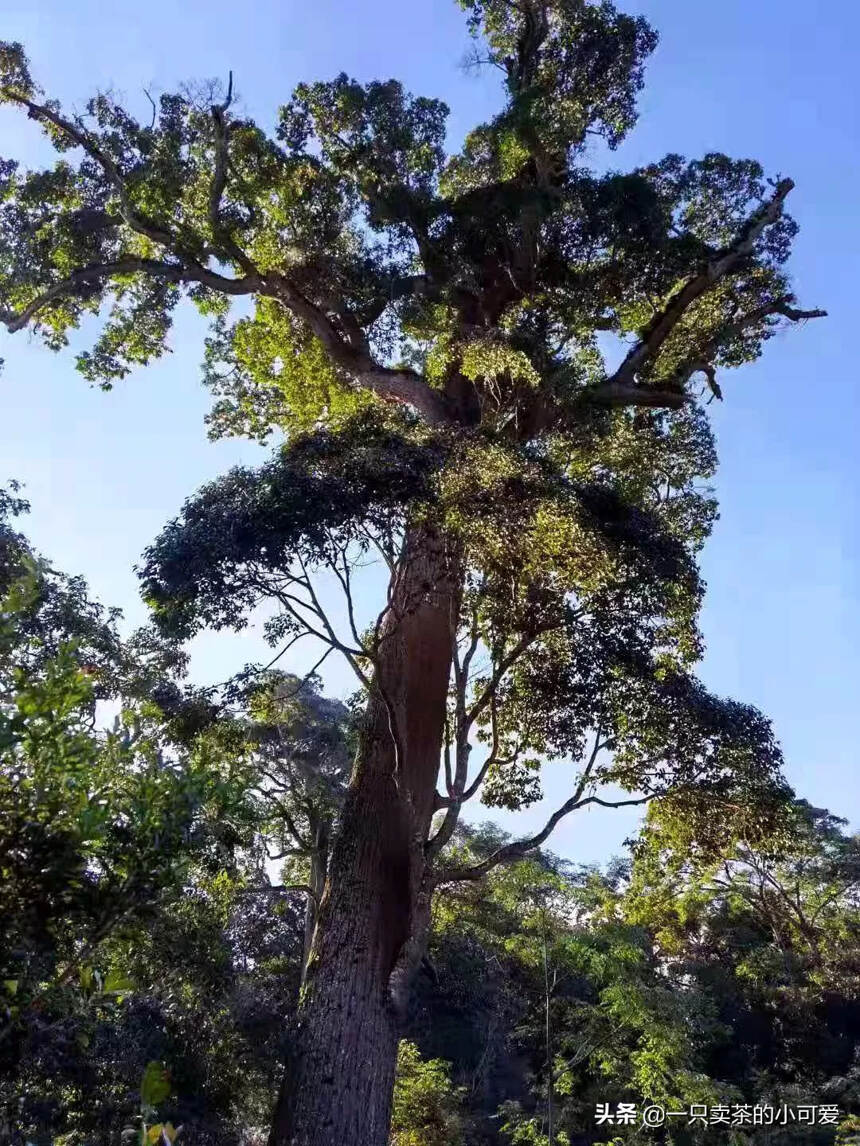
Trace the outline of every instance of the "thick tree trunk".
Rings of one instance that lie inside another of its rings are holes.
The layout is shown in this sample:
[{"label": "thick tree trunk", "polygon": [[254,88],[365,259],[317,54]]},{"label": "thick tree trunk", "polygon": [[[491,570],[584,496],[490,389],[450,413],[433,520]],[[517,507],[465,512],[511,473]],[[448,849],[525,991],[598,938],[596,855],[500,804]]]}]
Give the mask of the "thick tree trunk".
[{"label": "thick tree trunk", "polygon": [[459,599],[458,561],[439,534],[422,526],[409,532],[391,589],[389,609],[383,621],[375,689],[369,700],[362,738],[333,849],[300,1005],[298,1031],[272,1128],[271,1146],[383,1146],[387,1143],[401,1010],[411,970],[420,958],[429,900],[425,885],[424,846],[433,812],[444,727],[445,707]]}]

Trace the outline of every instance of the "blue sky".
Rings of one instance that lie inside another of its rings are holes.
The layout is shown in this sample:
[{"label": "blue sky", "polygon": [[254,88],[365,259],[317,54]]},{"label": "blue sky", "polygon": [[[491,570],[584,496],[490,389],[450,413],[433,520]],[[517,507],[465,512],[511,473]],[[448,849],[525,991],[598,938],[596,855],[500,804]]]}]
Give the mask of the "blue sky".
[{"label": "blue sky", "polygon": [[[622,169],[673,151],[695,156],[713,149],[759,159],[772,175],[790,175],[797,183],[788,206],[802,226],[791,268],[802,304],[826,308],[831,316],[771,341],[761,362],[723,376],[724,405],[713,406],[721,463],[717,483],[722,515],[702,562],[709,589],[703,621],[708,650],[701,674],[713,689],[756,703],[772,717],[785,750],[789,778],[803,795],[860,824],[855,723],[860,675],[860,532],[858,526],[857,280],[860,250],[857,204],[860,6],[842,0],[817,9],[803,0],[724,0],[719,4],[642,0],[621,6],[648,16],[662,34],[641,100],[641,123],[611,161]],[[495,80],[467,75],[457,66],[468,46],[462,14],[450,0],[256,1],[252,6],[209,0],[134,5],[97,0],[6,0],[0,36],[25,42],[37,77],[64,102],[79,104],[97,88],[112,88],[145,112],[143,89],[166,90],[186,79],[233,75],[246,109],[267,125],[296,82],[347,72],[361,79],[398,76],[414,91],[448,101],[452,142],[496,107]],[[90,390],[73,369],[72,353],[53,355],[26,335],[0,336],[0,479],[22,478],[33,506],[27,532],[61,570],[85,573],[100,600],[124,607],[130,624],[145,620],[132,566],[161,527],[195,488],[237,461],[257,461],[264,452],[248,443],[207,443],[202,419],[209,403],[198,379],[204,327],[187,311],[176,324],[170,356],[124,381],[110,395]],[[632,815],[594,812],[567,823],[552,840],[557,852],[584,861],[604,859],[634,824]],[[193,672],[201,680],[217,680],[265,654],[257,629],[238,636],[203,637],[194,644]],[[0,154],[35,163],[47,156],[32,124],[2,108]],[[568,769],[555,765],[547,781],[549,804],[563,796]],[[327,680],[335,691],[352,687],[345,673],[332,667]],[[541,819],[537,808],[516,822],[526,830]]]}]

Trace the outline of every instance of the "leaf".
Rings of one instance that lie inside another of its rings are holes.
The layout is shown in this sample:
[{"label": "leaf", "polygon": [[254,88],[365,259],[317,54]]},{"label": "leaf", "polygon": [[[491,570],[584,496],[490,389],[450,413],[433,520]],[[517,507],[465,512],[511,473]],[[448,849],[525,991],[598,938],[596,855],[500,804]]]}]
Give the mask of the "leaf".
[{"label": "leaf", "polygon": [[3,981],[3,986],[7,994],[14,996],[17,994],[19,983],[18,979],[7,979]]},{"label": "leaf", "polygon": [[163,1063],[151,1060],[147,1065],[143,1073],[140,1090],[141,1101],[144,1106],[155,1107],[169,1096],[171,1088],[169,1073]]},{"label": "leaf", "polygon": [[102,989],[102,994],[126,994],[134,990],[134,983],[126,976],[119,971],[109,971],[106,977]]},{"label": "leaf", "polygon": [[153,1145],[163,1141],[172,1146],[179,1134],[181,1127],[175,1128],[171,1122],[155,1124],[149,1128],[146,1136],[147,1142]]}]

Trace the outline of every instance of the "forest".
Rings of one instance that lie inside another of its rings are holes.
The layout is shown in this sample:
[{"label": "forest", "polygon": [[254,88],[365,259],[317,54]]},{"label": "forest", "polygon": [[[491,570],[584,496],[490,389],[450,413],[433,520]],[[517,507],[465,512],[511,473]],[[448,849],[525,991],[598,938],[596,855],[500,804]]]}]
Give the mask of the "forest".
[{"label": "forest", "polygon": [[[243,438],[269,450],[262,464],[234,466],[187,495],[142,554],[135,570],[148,619],[133,630],[77,569],[59,570],[28,534],[29,493],[11,472],[0,487],[0,1146],[618,1146],[623,1143],[860,1144],[860,839],[838,809],[819,807],[788,782],[778,730],[754,704],[713,693],[702,680],[703,553],[718,516],[713,406],[723,404],[725,373],[763,360],[774,337],[797,338],[826,311],[798,301],[788,265],[798,225],[788,212],[793,179],[715,150],[691,161],[674,152],[625,172],[611,158],[631,130],[657,33],[644,18],[586,0],[456,0],[473,43],[467,65],[500,84],[499,108],[452,148],[443,101],[411,94],[398,80],[301,82],[265,128],[245,113],[230,76],[151,97],[145,119],[108,91],[66,108],[26,44],[0,42],[0,100],[57,154],[46,168],[0,158],[0,322],[10,339],[29,336],[106,392],[168,354],[177,313],[193,307],[209,328],[200,349],[211,439]],[[553,851],[553,830],[595,810],[636,812],[638,827],[619,852],[598,865]],[[244,631],[261,617],[271,656],[210,685],[196,679],[188,645],[203,634]],[[537,829],[502,830],[493,814],[528,813],[559,788],[565,792]],[[329,658],[339,658],[352,685],[339,696],[325,685]]]}]

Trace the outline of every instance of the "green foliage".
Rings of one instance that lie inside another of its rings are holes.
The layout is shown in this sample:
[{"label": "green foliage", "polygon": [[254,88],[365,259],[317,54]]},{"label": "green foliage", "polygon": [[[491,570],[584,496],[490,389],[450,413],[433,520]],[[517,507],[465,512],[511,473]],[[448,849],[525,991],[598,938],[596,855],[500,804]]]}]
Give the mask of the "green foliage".
[{"label": "green foliage", "polygon": [[[505,1140],[513,1146],[550,1146],[550,1139],[545,1131],[546,1127],[544,1119],[535,1117],[529,1118],[525,1116],[517,1103],[507,1103],[500,1109],[499,1117],[504,1119],[500,1128]],[[553,1142],[560,1146],[570,1146],[570,1139],[564,1130],[553,1135]]]},{"label": "green foliage", "polygon": [[[838,1104],[847,1136],[860,1098],[857,1090],[858,992],[852,975],[857,959],[855,842],[833,818],[799,803],[791,821],[767,842],[686,874],[647,863],[641,849],[603,872],[569,869],[545,855],[490,874],[483,886],[453,890],[438,903],[431,952],[436,977],[421,984],[413,1032],[424,1055],[447,1053],[455,1081],[470,1088],[470,1133],[480,1142],[547,1140],[547,997],[553,1053],[553,1119],[555,1140],[594,1144],[608,1136],[594,1119],[596,1103],[660,1104],[675,1110],[695,1104]],[[677,1143],[757,1142],[756,1131],[677,1126],[672,1135]],[[813,946],[781,896],[795,896],[801,872],[799,911],[808,924],[817,905],[834,914],[832,925],[817,919]],[[835,1141],[836,1127],[779,1129],[778,1142]],[[488,829],[458,842],[477,858],[499,846],[498,834]],[[613,1142],[664,1140],[646,1135],[640,1126],[612,1126]]]},{"label": "green foliage", "polygon": [[[555,138],[567,148],[584,142],[584,128],[589,124],[604,132],[610,145],[616,145],[635,121],[634,99],[642,83],[643,61],[656,45],[657,37],[644,20],[618,14],[611,5],[588,5],[563,2],[540,6],[511,7],[502,0],[459,0],[461,7],[468,12],[471,31],[484,37],[494,62],[504,67],[512,97],[512,121],[542,122],[547,144]],[[537,38],[543,33],[539,58],[528,58],[528,36]]]},{"label": "green foliage", "polygon": [[[7,529],[2,539],[8,575],[0,610],[0,979],[4,983],[0,1016],[0,1112],[25,1134],[66,1134],[69,1143],[119,1131],[133,1111],[128,1098],[139,1090],[145,1120],[167,1098],[158,1051],[166,1048],[186,1071],[192,1038],[182,1053],[154,1042],[188,1022],[188,984],[195,963],[183,949],[183,920],[202,939],[207,912],[187,900],[191,887],[204,888],[213,870],[228,882],[232,851],[243,827],[244,777],[210,737],[182,749],[154,700],[157,661],[140,660],[145,641],[126,647],[115,632],[115,617],[87,600],[83,581],[62,577],[32,553],[24,538]],[[119,701],[122,710],[111,727],[98,728],[98,695]],[[166,951],[182,965],[184,984],[172,998]],[[164,1013],[156,1019],[152,994],[161,969]],[[207,1029],[197,1018],[198,1038]]]},{"label": "green foliage", "polygon": [[390,1140],[392,1146],[460,1146],[463,1142],[460,1113],[464,1094],[451,1084],[449,1065],[440,1059],[422,1060],[415,1043],[405,1040],[399,1046]]},{"label": "green foliage", "polygon": [[[394,563],[407,529],[428,521],[457,551],[462,594],[460,632],[490,652],[490,675],[469,682],[475,700],[519,647],[476,723],[486,744],[498,747],[483,790],[488,803],[517,808],[539,797],[542,759],[584,755],[586,734],[596,730],[615,758],[591,779],[657,798],[671,796],[703,830],[714,823],[711,806],[753,806],[764,823],[779,795],[779,758],[768,724],[752,709],[709,697],[689,673],[702,650],[696,623],[702,590],[694,562],[715,518],[713,441],[690,380],[702,374],[716,394],[715,369],[752,361],[780,325],[799,318],[783,269],[796,228],[783,210],[786,182],[772,194],[760,164],[713,154],[689,162],[674,154],[630,173],[594,174],[581,164],[589,134],[616,146],[636,122],[635,101],[656,36],[647,23],[601,3],[463,1],[471,30],[506,79],[504,109],[470,135],[459,155],[445,154],[445,105],[407,93],[396,80],[361,84],[347,77],[299,86],[280,113],[276,140],[234,112],[229,90],[163,96],[148,127],[104,95],[69,119],[55,103],[41,103],[20,44],[4,48],[2,100],[29,111],[62,155],[49,172],[24,172],[5,164],[0,212],[0,280],[7,326],[33,323],[54,346],[90,311],[112,308],[97,346],[78,361],[87,378],[108,383],[163,351],[173,309],[184,292],[212,322],[204,373],[217,401],[209,422],[212,433],[287,434],[288,442],[260,471],[237,470],[195,495],[145,555],[143,588],[165,634],[184,638],[205,625],[239,627],[261,599],[285,602],[285,585],[326,568],[355,568],[376,545]],[[273,640],[293,640],[309,630],[287,607],[269,630]],[[636,339],[619,372],[610,370],[610,341]],[[355,634],[353,656],[373,666],[373,636]],[[236,295],[253,301],[236,319],[227,312]]]},{"label": "green foliage", "polygon": [[224,317],[217,318],[206,344],[204,379],[217,399],[208,418],[210,437],[241,435],[265,442],[276,426],[291,432],[312,431],[320,421],[333,426],[372,402],[368,395],[351,387],[332,368],[319,340],[308,336],[291,315],[264,298],[257,303],[253,317],[240,319],[230,327]]},{"label": "green foliage", "polygon": [[[495,710],[486,709],[479,724],[489,741],[491,717],[509,763],[488,773],[484,801],[514,807],[538,797],[537,768],[540,756],[581,756],[588,729],[601,728],[615,755],[594,771],[594,779],[650,795],[674,794],[707,827],[712,801],[760,805],[777,799],[779,758],[768,723],[751,708],[710,697],[686,671],[700,648],[694,621],[701,591],[692,557],[709,525],[710,502],[692,487],[697,465],[709,472],[711,443],[694,416],[651,415],[654,445],[667,453],[664,481],[691,484],[669,500],[669,520],[635,473],[643,443],[633,441],[622,415],[618,419],[626,489],[597,476],[602,442],[586,443],[566,475],[501,440],[474,438],[461,446],[444,434],[381,419],[367,411],[331,429],[297,437],[281,449],[279,459],[257,471],[236,471],[200,492],[147,552],[143,574],[146,594],[165,632],[185,636],[203,625],[241,627],[261,597],[282,603],[284,580],[340,559],[354,564],[374,534],[390,547],[411,513],[442,522],[450,534],[460,534],[470,572],[463,609],[489,648],[503,648],[517,632],[529,638],[516,666],[497,688]],[[300,634],[301,622],[287,613],[268,627],[273,641]],[[475,694],[488,682],[476,676]],[[640,505],[629,495],[638,488]]]},{"label": "green foliage", "polygon": [[[245,432],[265,438],[273,424],[291,429],[338,418],[369,399],[345,359],[282,288],[283,281],[332,318],[330,334],[385,361],[416,360],[444,390],[457,361],[485,420],[502,426],[557,397],[569,416],[588,385],[609,374],[592,337],[596,330],[640,334],[690,275],[737,237],[768,191],[760,165],[712,153],[691,163],[674,154],[629,174],[594,175],[579,164],[587,137],[597,134],[614,148],[636,122],[635,102],[656,36],[644,20],[619,13],[611,5],[549,0],[521,5],[463,0],[473,33],[484,43],[479,58],[506,74],[506,106],[493,120],[474,129],[457,155],[444,154],[446,106],[435,100],[409,95],[396,80],[361,84],[342,74],[329,83],[302,84],[281,110],[276,140],[238,115],[216,89],[162,95],[152,123],[145,127],[105,94],[90,100],[83,115],[66,117],[57,103],[41,103],[21,44],[4,44],[0,97],[37,118],[61,156],[53,169],[26,173],[9,160],[2,167],[0,283],[5,311],[12,317],[29,309],[49,345],[59,347],[85,314],[107,307],[110,315],[94,350],[80,355],[78,365],[87,378],[107,385],[163,352],[177,301],[184,293],[216,324],[207,351],[207,375],[218,397],[212,432]],[[783,215],[762,234],[753,257],[692,305],[640,379],[682,389],[703,363],[730,367],[755,358],[786,314],[792,295],[780,270],[796,227]],[[235,294],[256,296],[252,316],[228,323],[226,304]],[[593,360],[590,379],[576,378],[583,351]],[[237,276],[211,271],[211,258]]]},{"label": "green foliage", "polygon": [[169,1096],[171,1088],[170,1077],[168,1072],[162,1063],[152,1061],[147,1064],[142,1077],[140,1090],[141,1106],[155,1108]]},{"label": "green foliage", "polygon": [[275,460],[259,470],[237,469],[205,488],[186,503],[181,517],[170,524],[147,552],[143,571],[144,593],[163,629],[186,637],[203,624],[241,627],[248,609],[260,598],[260,587],[249,571],[256,568],[262,576],[288,570],[295,554],[312,563],[332,548],[332,537],[350,541],[364,525],[389,535],[396,530],[406,505],[428,487],[428,478],[439,465],[440,447],[420,431],[406,435],[399,426],[369,415],[356,417],[339,430],[324,430],[300,437],[281,450]]}]

